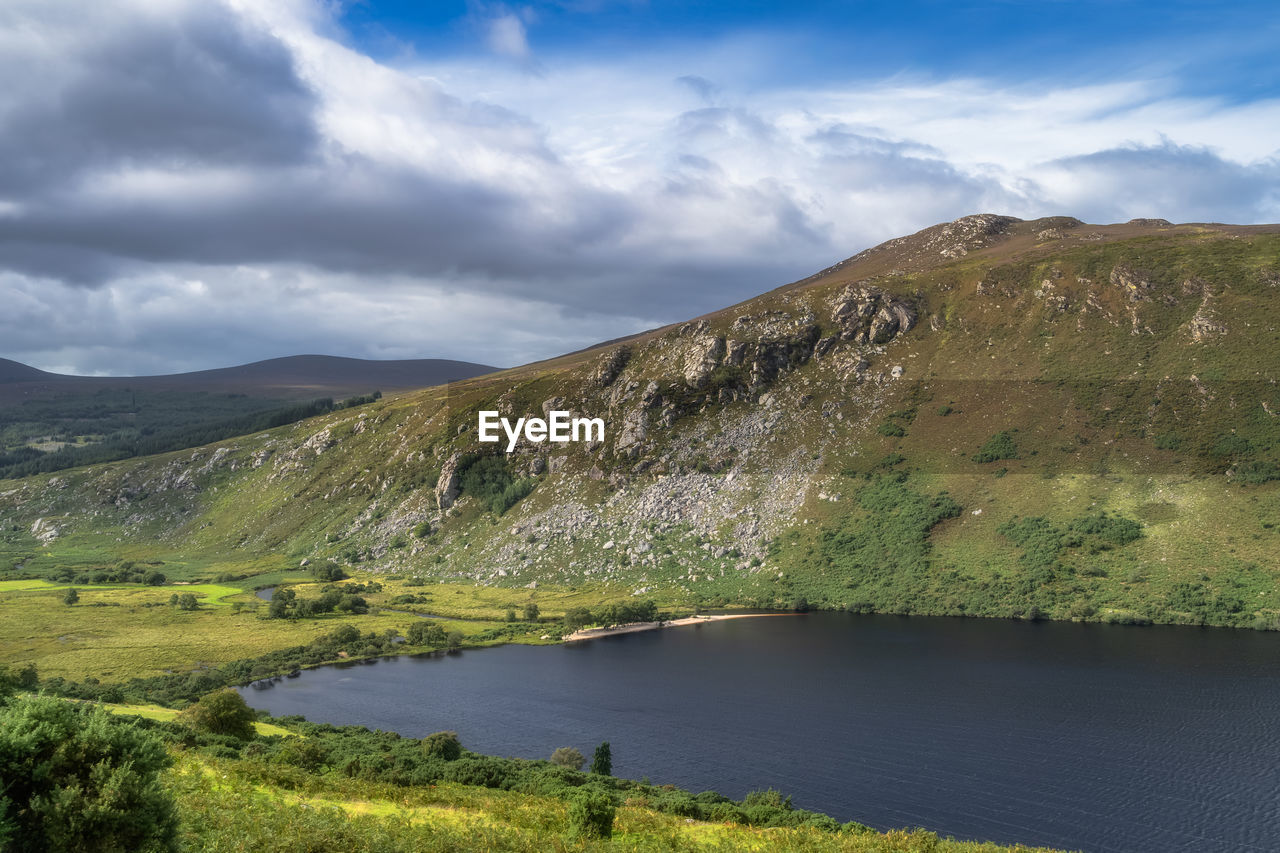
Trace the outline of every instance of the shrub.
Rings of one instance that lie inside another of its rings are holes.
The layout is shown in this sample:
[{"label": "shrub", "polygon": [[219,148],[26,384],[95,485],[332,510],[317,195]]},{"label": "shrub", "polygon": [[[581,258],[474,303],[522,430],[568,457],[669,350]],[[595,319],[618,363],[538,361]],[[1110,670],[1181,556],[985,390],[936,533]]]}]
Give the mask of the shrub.
[{"label": "shrub", "polygon": [[565,767],[575,770],[581,770],[585,762],[585,758],[579,750],[573,747],[560,747],[555,750],[550,759],[551,763],[558,766]]},{"label": "shrub", "polygon": [[901,426],[890,421],[886,421],[877,427],[877,431],[880,435],[888,437],[902,437],[906,435],[905,429]]},{"label": "shrub", "polygon": [[972,458],[974,462],[983,463],[1001,460],[1017,458],[1018,452],[1017,448],[1010,433],[1006,431],[1001,431],[990,437]]},{"label": "shrub", "polygon": [[441,731],[429,735],[421,741],[424,754],[431,758],[436,758],[449,762],[460,760],[462,753],[462,747],[456,731]]},{"label": "shrub", "polygon": [[614,801],[611,795],[604,791],[590,786],[583,786],[569,795],[569,814],[572,833],[576,837],[606,839],[611,837],[616,808]]},{"label": "shrub", "polygon": [[1280,468],[1274,463],[1267,461],[1260,461],[1252,460],[1238,464],[1234,470],[1234,475],[1237,482],[1254,485],[1258,485],[1275,480],[1280,479]]},{"label": "shrub", "polygon": [[100,708],[80,707],[49,697],[27,697],[0,711],[0,777],[4,782],[4,800],[9,801],[0,814],[0,834],[8,834],[5,850],[148,851],[176,851],[177,816],[171,795],[160,785],[159,772],[171,763],[162,742],[125,719],[113,716]]},{"label": "shrub", "polygon": [[36,664],[28,664],[20,669],[10,669],[7,665],[0,664],[0,705],[2,705],[5,699],[18,690],[27,690],[34,689],[38,683],[38,676]]},{"label": "shrub", "polygon": [[1094,536],[1108,544],[1122,546],[1143,537],[1144,533],[1141,523],[1119,516],[1111,516],[1104,512],[1080,517],[1071,523],[1070,529],[1083,534]]}]

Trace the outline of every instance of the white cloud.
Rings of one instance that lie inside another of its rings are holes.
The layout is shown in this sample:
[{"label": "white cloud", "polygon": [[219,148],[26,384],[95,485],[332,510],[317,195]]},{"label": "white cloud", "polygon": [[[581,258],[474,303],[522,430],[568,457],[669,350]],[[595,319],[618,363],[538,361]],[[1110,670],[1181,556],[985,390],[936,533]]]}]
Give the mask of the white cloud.
[{"label": "white cloud", "polygon": [[756,42],[737,40],[580,62],[544,62],[531,75],[526,11],[501,5],[481,8],[491,26],[510,19],[490,47],[502,57],[391,67],[344,44],[318,2],[123,0],[102,14],[78,15],[79,4],[15,0],[0,13],[0,68],[27,81],[0,91],[0,223],[0,297],[15,308],[0,321],[1,354],[37,363],[121,370],[201,367],[305,350],[396,357],[439,355],[505,364],[540,357],[723,306],[815,270],[874,243],[967,213],[1067,214],[1094,221],[1156,215],[1174,220],[1275,220],[1280,190],[1274,140],[1280,138],[1280,104],[1180,97],[1159,79],[1093,84],[890,78],[811,88],[761,86],[751,71]]},{"label": "white cloud", "polygon": [[487,22],[487,44],[497,54],[519,60],[528,60],[531,55],[525,24],[515,13],[507,12],[494,17]]}]

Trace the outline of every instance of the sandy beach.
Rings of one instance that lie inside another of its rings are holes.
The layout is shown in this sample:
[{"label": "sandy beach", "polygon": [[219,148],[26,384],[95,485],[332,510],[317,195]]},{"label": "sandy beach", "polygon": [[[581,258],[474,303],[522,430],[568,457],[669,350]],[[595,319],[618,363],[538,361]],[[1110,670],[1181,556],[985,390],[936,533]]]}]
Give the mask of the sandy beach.
[{"label": "sandy beach", "polygon": [[735,619],[789,615],[774,613],[742,613],[740,614],[720,614],[691,616],[672,620],[637,623],[603,628],[596,628],[580,630],[568,635],[563,638],[565,642],[570,642],[623,634],[633,633],[664,628],[700,624]]}]

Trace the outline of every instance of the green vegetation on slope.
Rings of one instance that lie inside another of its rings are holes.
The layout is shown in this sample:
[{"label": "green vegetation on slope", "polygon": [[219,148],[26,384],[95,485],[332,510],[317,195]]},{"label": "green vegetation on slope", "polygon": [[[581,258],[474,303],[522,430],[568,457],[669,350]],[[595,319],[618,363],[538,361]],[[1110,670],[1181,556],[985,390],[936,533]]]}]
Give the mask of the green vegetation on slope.
[{"label": "green vegetation on slope", "polygon": [[754,792],[738,803],[709,791],[699,794],[578,771],[548,762],[498,758],[466,752],[453,734],[444,731],[420,740],[358,727],[335,727],[285,719],[284,736],[215,726],[223,717],[243,722],[247,709],[235,693],[223,692],[218,712],[176,720],[159,719],[145,709],[137,718],[121,707],[115,714],[46,697],[0,698],[0,761],[6,786],[0,804],[0,843],[6,849],[266,851],[581,850],[661,850],[990,851],[1012,848],[944,840],[923,830],[880,833],[797,808],[774,790]]}]

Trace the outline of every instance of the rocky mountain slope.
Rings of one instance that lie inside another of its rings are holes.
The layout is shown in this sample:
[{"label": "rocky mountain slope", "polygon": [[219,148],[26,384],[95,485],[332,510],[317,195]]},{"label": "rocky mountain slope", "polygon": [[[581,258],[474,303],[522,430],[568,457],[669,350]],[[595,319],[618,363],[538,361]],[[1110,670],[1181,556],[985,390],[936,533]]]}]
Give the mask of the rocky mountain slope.
[{"label": "rocky mountain slope", "polygon": [[[271,558],[284,565],[325,558],[431,579],[520,586],[593,584],[615,596],[650,595],[685,603],[828,607],[894,612],[1280,627],[1280,389],[1280,226],[1172,225],[1159,219],[1096,227],[1063,216],[1027,222],[984,213],[877,246],[810,277],[720,312],[593,350],[419,392],[192,451],[0,484],[0,575],[130,559],[206,568]],[[514,418],[561,409],[606,421],[605,441],[560,445],[523,443],[510,455],[476,439],[480,408]]]}]

